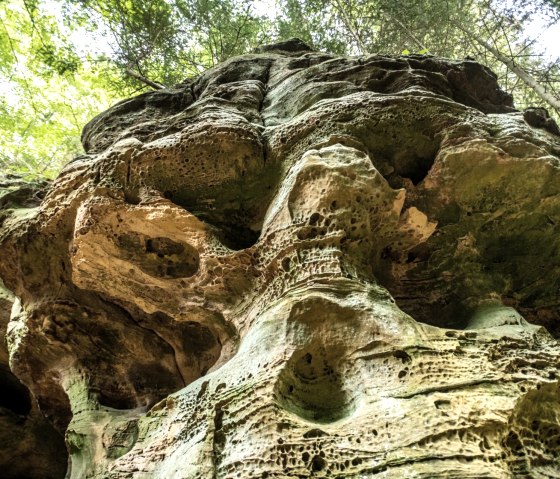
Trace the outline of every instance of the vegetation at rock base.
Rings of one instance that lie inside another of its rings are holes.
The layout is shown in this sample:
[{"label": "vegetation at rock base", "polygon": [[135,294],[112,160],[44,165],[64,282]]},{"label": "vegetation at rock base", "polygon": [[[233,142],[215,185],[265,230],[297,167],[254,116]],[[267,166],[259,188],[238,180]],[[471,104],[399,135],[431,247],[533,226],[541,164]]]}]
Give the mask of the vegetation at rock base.
[{"label": "vegetation at rock base", "polygon": [[[317,49],[345,54],[362,55],[380,52],[407,55],[411,53],[473,59],[488,66],[497,73],[501,87],[513,94],[518,108],[544,106],[556,119],[560,113],[560,59],[545,52],[539,36],[549,25],[557,25],[560,19],[560,5],[557,0],[413,0],[409,1],[375,0],[274,0],[256,2],[245,0],[150,0],[143,2],[124,0],[1,0],[0,5],[0,171],[33,176],[53,177],[68,160],[82,152],[79,138],[82,125],[116,101],[142,91],[170,86],[192,77],[232,56],[251,51],[261,45],[296,35]],[[550,53],[556,46],[544,43]]]}]

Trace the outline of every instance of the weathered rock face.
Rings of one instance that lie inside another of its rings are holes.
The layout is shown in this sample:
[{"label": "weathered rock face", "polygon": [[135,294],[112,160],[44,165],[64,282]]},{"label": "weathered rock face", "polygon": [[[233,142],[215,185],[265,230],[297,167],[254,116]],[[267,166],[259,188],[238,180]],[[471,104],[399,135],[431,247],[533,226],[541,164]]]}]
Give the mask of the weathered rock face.
[{"label": "weathered rock face", "polygon": [[488,70],[472,61],[451,61],[422,56],[342,58],[316,52],[294,40],[228,61],[191,82],[122,102],[90,122],[82,135],[87,154],[68,164],[36,211],[27,216],[8,214],[1,229],[1,276],[19,300],[7,329],[11,369],[31,391],[41,410],[65,437],[70,457],[69,477],[162,478],[275,478],[302,477],[375,478],[560,477],[559,311],[560,303],[560,140],[553,132],[528,125]]},{"label": "weathered rock face", "polygon": [[[36,403],[27,389],[10,370],[5,334],[10,317],[14,298],[0,280],[0,477],[7,479],[39,479],[64,477],[67,467],[67,455],[63,435],[57,432],[42,415]],[[23,221],[34,216],[35,209],[40,204],[47,185],[43,182],[25,182],[13,177],[0,178],[0,224]]]}]

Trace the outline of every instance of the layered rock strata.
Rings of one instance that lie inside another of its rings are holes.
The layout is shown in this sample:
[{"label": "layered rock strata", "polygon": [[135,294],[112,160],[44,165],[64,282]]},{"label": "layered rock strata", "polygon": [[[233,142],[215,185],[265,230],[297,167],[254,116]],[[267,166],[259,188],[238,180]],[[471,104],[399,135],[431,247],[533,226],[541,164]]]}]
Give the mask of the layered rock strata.
[{"label": "layered rock strata", "polygon": [[461,478],[560,477],[560,401],[558,376],[560,356],[560,141],[554,129],[529,125],[488,69],[472,61],[454,61],[422,56],[344,58],[311,50],[299,41],[290,41],[230,60],[183,84],[121,102],[86,125],[82,138],[86,153],[66,166],[38,207],[25,214],[6,213],[1,232],[0,275],[18,300],[7,329],[11,368],[60,434],[64,433],[70,458],[68,478],[160,478]]}]

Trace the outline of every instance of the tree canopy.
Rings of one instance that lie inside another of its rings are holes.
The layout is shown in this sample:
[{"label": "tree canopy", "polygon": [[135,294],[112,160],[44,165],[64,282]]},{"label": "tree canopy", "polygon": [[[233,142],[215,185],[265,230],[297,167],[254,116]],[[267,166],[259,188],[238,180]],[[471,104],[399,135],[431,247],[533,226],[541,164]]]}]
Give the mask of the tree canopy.
[{"label": "tree canopy", "polygon": [[560,114],[560,58],[550,55],[539,34],[560,21],[560,3],[556,0],[300,0],[147,0],[140,2],[129,0],[0,0],[0,170],[15,173],[53,177],[64,163],[81,152],[79,137],[82,126],[92,117],[118,100],[143,90],[163,88],[183,81],[232,56],[248,52],[263,44],[296,36],[318,49],[352,55],[363,55],[371,53],[408,54],[415,53],[458,58],[473,58],[488,66],[498,74],[502,87],[514,95],[517,107],[539,106],[547,108],[556,119]]}]

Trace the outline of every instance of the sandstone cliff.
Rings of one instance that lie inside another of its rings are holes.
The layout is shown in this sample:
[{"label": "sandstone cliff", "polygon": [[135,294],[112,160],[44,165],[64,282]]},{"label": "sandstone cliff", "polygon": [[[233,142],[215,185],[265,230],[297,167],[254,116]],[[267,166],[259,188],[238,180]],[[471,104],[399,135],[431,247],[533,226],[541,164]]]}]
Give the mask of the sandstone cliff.
[{"label": "sandstone cliff", "polygon": [[[229,61],[171,89],[147,93],[116,105],[87,124],[82,139],[86,153],[67,165],[42,199],[27,185],[16,203],[1,203],[0,276],[17,299],[9,320],[3,315],[11,370],[3,375],[1,410],[14,416],[10,429],[40,447],[49,446],[50,476],[64,477],[65,450],[47,437],[66,438],[69,478],[411,478],[560,478],[560,398],[559,391],[560,329],[560,139],[552,122],[536,123],[516,110],[489,70],[473,61],[454,61],[425,56],[343,58],[313,51],[295,39]],[[4,464],[26,461],[23,457],[3,455]],[[5,191],[23,190],[6,181]]]}]

